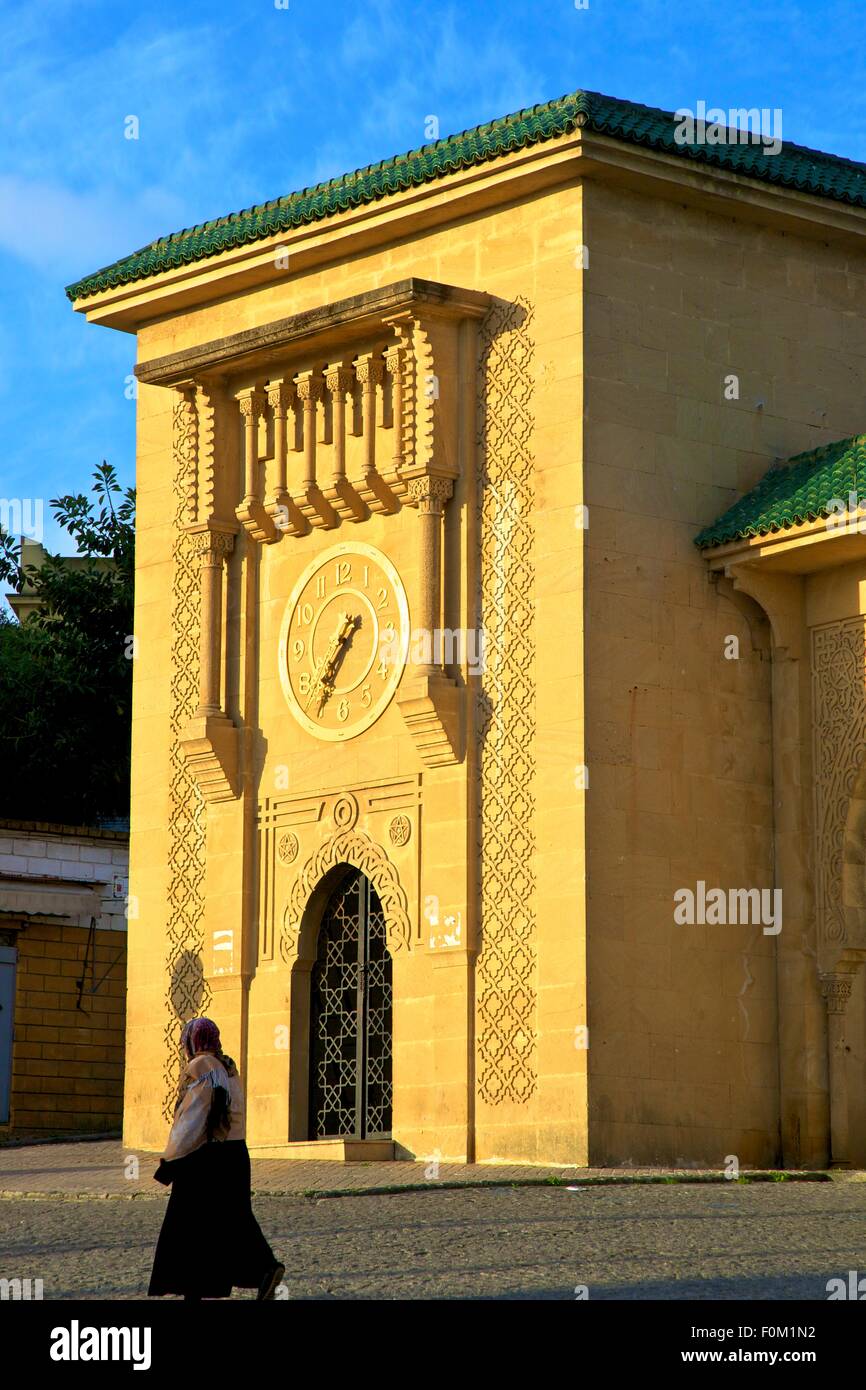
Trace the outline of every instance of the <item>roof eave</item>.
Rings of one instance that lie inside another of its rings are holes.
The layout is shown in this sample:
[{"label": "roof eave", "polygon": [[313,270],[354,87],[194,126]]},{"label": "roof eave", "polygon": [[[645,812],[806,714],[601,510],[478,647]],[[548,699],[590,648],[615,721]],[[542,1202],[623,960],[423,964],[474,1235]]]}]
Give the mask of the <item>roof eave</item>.
[{"label": "roof eave", "polygon": [[[343,259],[402,237],[585,177],[623,184],[657,196],[685,198],[695,205],[741,218],[813,238],[862,243],[866,233],[866,209],[824,198],[583,129],[545,140],[314,222],[302,224],[269,237],[73,301],[73,308],[93,321],[134,333],[143,324],[328,262]],[[288,270],[276,266],[277,255],[288,259]]]},{"label": "roof eave", "polygon": [[[73,308],[92,321],[135,333],[143,324],[322,264],[348,258],[391,241],[576,179],[579,173],[580,131],[510,152],[489,161],[324,218],[317,222],[302,224],[269,237],[73,301]],[[278,256],[286,268],[277,267]]]},{"label": "roof eave", "polygon": [[701,552],[711,571],[725,573],[735,566],[746,564],[766,570],[803,574],[834,568],[866,557],[866,507],[845,514],[843,524],[835,524],[836,518],[825,517],[791,526],[782,530],[734,540],[711,547],[704,547]]}]

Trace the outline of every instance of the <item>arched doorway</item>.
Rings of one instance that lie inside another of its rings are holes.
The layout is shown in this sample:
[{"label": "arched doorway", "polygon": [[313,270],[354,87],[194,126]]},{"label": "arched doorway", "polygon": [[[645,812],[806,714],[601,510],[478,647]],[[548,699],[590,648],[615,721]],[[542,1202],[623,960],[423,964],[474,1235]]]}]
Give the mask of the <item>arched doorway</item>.
[{"label": "arched doorway", "polygon": [[320,923],[316,959],[311,973],[310,1012],[309,1138],[314,1140],[340,1137],[365,1138],[390,1138],[392,1119],[392,962],[387,946],[385,917],[379,897],[369,879],[358,868],[348,868],[331,893]]}]

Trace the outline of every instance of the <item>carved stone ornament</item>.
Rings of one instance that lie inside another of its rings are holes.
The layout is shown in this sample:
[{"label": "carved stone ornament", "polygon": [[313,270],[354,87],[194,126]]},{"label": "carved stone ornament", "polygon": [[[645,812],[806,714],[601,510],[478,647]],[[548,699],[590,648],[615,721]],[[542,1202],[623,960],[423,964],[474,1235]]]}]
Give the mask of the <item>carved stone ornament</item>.
[{"label": "carved stone ornament", "polygon": [[299,851],[299,841],[297,836],[292,831],[281,835],[278,845],[278,853],[281,864],[289,864],[293,862],[297,859]]},{"label": "carved stone ornament", "polygon": [[393,818],[389,826],[389,836],[393,845],[400,847],[405,846],[409,841],[411,834],[411,824],[407,816],[401,814]]}]

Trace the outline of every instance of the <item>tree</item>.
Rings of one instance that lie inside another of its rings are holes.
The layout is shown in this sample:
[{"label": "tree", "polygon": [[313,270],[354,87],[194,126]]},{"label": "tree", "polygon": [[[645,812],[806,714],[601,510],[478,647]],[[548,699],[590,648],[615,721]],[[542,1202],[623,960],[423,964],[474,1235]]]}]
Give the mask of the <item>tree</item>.
[{"label": "tree", "polygon": [[[104,461],[94,472],[93,497],[77,494],[51,499],[50,505],[60,526],[74,539],[85,564],[73,567],[54,554],[38,569],[27,566],[27,578],[41,603],[22,624],[0,615],[0,817],[91,825],[103,818],[128,816],[129,792],[133,626],[135,489],[121,490],[114,469]],[[0,578],[19,592],[25,579],[15,538],[0,535]]]}]

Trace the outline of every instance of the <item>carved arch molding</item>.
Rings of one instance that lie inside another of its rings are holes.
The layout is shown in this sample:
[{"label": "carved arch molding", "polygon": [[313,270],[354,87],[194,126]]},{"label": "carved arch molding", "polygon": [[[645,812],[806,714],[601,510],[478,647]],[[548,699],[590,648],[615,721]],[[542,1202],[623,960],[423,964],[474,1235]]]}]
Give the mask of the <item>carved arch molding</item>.
[{"label": "carved arch molding", "polygon": [[258,809],[260,853],[259,960],[268,961],[278,955],[286,965],[297,959],[304,916],[314,892],[330,870],[343,862],[359,869],[369,878],[379,897],[384,912],[389,950],[394,954],[407,951],[420,939],[419,893],[421,789],[420,775],[415,775],[326,792],[264,799]]},{"label": "carved arch molding", "polygon": [[384,912],[389,950],[393,954],[410,946],[411,932],[407,898],[396,871],[380,846],[361,830],[353,830],[330,835],[308,860],[295,881],[283,914],[281,944],[281,955],[286,964],[297,955],[299,934],[305,908],[316,886],[329,870],[341,863],[350,864],[363,872],[376,890]]}]

